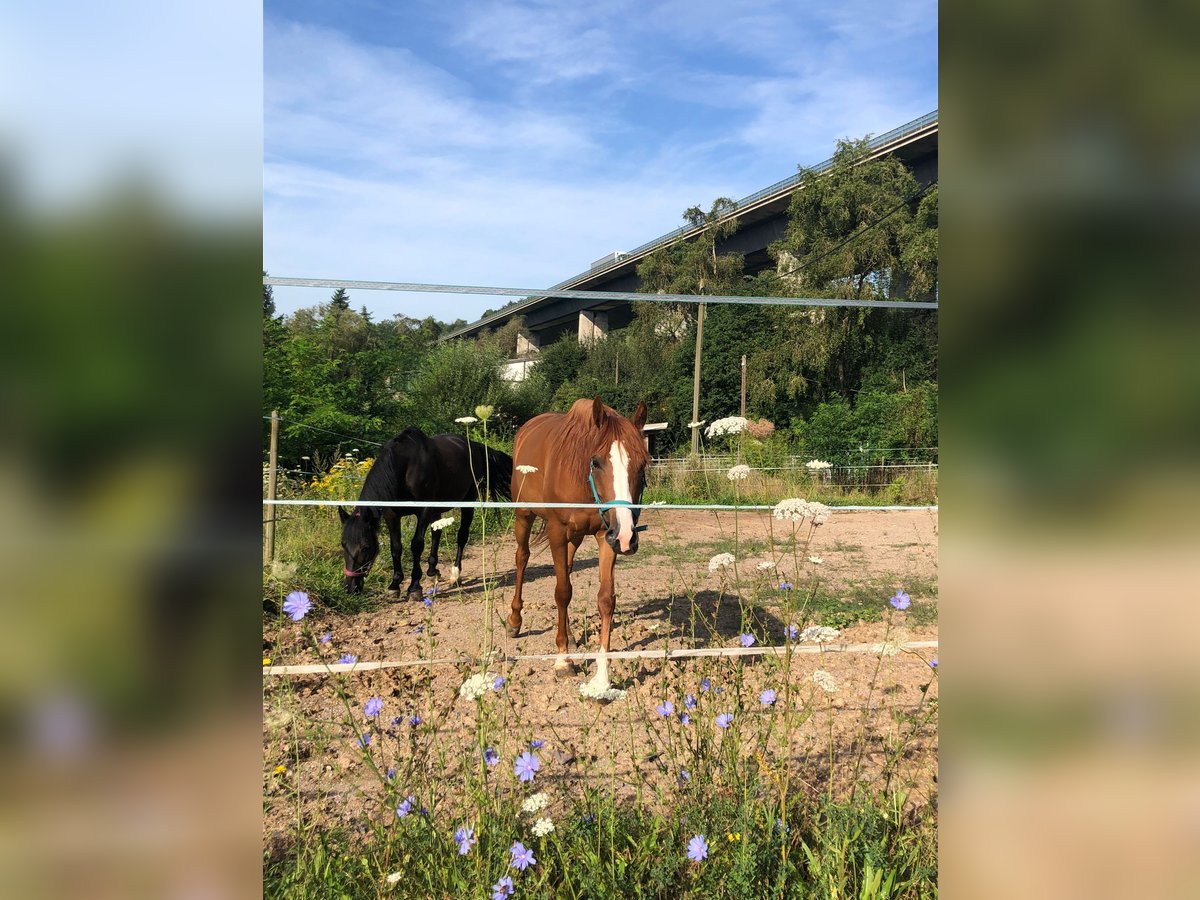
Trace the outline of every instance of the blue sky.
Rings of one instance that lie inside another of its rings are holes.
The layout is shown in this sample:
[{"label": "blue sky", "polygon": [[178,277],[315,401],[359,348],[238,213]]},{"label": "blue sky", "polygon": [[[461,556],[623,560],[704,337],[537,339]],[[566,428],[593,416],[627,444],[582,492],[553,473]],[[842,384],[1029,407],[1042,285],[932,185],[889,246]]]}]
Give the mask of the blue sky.
[{"label": "blue sky", "polygon": [[[631,248],[679,226],[683,209],[724,196],[739,198],[830,156],[836,139],[881,133],[937,108],[936,3],[931,0],[719,3],[703,0],[564,2],[274,2],[264,7],[264,262],[271,274],[281,276],[542,287],[561,282],[610,251]],[[380,319],[396,314],[472,319],[504,298],[351,292],[354,307],[365,305]],[[330,291],[275,288],[277,307],[285,313],[328,298]]]}]

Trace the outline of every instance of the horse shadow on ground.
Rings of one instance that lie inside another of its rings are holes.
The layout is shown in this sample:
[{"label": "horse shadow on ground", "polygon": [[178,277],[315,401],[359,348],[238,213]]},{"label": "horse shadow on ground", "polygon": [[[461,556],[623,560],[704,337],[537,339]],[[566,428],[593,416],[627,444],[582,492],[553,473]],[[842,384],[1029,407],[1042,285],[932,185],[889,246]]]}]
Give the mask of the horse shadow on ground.
[{"label": "horse shadow on ground", "polygon": [[[686,596],[671,596],[646,600],[625,614],[632,620],[648,618],[659,622],[665,612],[669,624],[672,643],[676,643],[682,638],[685,644],[696,648],[725,647],[743,633],[754,633],[757,645],[782,643],[787,623],[762,607],[752,604],[739,604],[737,596],[709,590],[699,592],[692,598]],[[660,647],[666,634],[651,634],[630,643],[626,650]]]}]

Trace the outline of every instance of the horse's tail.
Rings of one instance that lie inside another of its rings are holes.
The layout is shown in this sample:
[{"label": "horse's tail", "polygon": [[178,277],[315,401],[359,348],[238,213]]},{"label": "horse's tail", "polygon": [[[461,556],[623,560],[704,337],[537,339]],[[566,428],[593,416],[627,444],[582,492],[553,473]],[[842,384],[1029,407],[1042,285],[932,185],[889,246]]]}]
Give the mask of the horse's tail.
[{"label": "horse's tail", "polygon": [[512,457],[502,451],[487,446],[487,474],[489,479],[488,486],[492,495],[505,500],[512,500],[512,484],[513,462]]}]

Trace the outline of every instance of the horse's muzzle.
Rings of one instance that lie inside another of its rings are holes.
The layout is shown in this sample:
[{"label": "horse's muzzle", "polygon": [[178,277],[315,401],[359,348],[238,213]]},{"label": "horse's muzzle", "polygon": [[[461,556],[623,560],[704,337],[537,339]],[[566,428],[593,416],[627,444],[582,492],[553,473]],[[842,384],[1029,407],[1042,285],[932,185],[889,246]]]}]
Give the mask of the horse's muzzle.
[{"label": "horse's muzzle", "polygon": [[627,550],[621,550],[619,538],[619,528],[615,527],[610,527],[606,532],[605,537],[607,542],[617,554],[631,555],[637,551],[638,547],[638,530],[635,528],[632,533]]}]

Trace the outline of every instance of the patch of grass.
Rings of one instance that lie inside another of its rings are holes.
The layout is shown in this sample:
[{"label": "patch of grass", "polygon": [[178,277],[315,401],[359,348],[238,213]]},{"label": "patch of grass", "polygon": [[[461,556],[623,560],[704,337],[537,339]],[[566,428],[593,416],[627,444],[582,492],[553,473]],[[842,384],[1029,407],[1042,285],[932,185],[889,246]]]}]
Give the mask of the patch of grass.
[{"label": "patch of grass", "polygon": [[[264,897],[277,898],[380,897],[488,897],[498,878],[511,876],[519,896],[598,898],[627,897],[661,898],[856,897],[925,898],[937,895],[936,825],[931,812],[916,818],[904,815],[904,796],[879,794],[839,803],[824,797],[796,797],[782,807],[766,788],[753,779],[739,795],[711,785],[684,790],[669,815],[627,802],[619,804],[601,790],[588,790],[575,805],[558,815],[555,831],[541,839],[524,831],[516,802],[510,802],[477,824],[475,845],[463,856],[451,837],[456,823],[414,813],[356,836],[342,829],[304,833],[287,850],[268,856],[264,864]],[[538,864],[522,873],[510,866],[509,846],[518,839],[534,852]],[[701,834],[708,846],[708,857],[698,862],[687,859],[688,842]],[[385,878],[394,872],[401,876],[391,888]]]}]

